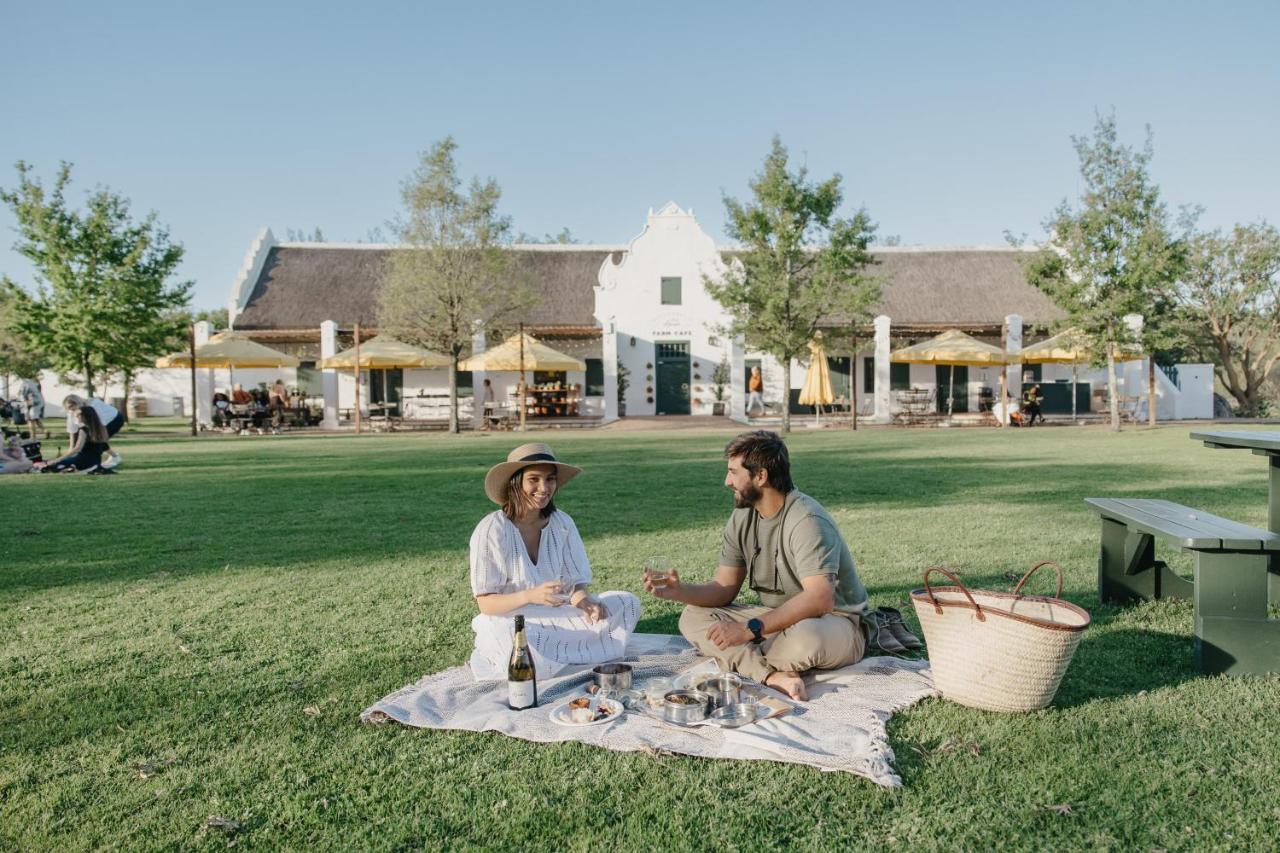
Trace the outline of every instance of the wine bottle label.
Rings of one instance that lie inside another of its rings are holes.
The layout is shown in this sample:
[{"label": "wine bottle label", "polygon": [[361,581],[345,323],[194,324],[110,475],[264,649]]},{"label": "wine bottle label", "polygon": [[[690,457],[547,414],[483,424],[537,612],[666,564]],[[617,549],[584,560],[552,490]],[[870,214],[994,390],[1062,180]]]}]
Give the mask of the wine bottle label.
[{"label": "wine bottle label", "polygon": [[533,706],[535,702],[535,681],[508,681],[509,701],[510,707],[516,710],[522,710]]}]

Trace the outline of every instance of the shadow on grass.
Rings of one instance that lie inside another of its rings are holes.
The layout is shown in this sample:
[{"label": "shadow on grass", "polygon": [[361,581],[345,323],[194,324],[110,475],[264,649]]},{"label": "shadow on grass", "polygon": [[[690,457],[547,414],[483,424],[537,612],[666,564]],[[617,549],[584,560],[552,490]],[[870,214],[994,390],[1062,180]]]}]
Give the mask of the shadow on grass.
[{"label": "shadow on grass", "polygon": [[[136,458],[114,478],[24,478],[14,496],[23,537],[15,542],[8,568],[0,576],[0,592],[11,593],[82,582],[131,580],[162,570],[192,574],[226,569],[250,571],[308,566],[323,561],[464,560],[470,531],[493,508],[480,489],[484,473],[516,438],[453,440],[414,436],[384,439],[304,438],[256,442],[173,442],[170,446],[134,444]],[[1061,451],[1048,470],[1042,449],[1004,447],[999,457],[987,451],[993,442],[965,441],[923,446],[909,436],[881,438],[872,447],[847,445],[841,436],[794,439],[793,466],[799,486],[835,513],[930,508],[975,519],[987,511],[1005,512],[1018,507],[1045,508],[1047,525],[1077,518],[1084,536],[1096,535],[1096,516],[1081,503],[1086,495],[1158,495],[1231,515],[1222,498],[1265,506],[1265,479],[1248,467],[1237,477],[1215,470],[1216,484],[1150,486],[1187,473],[1184,465],[1126,461]],[[573,515],[588,545],[604,537],[645,537],[705,529],[713,539],[732,509],[723,485],[722,436],[555,438],[558,453],[586,470],[564,493],[560,506]],[[905,536],[901,548],[918,552],[922,543]],[[858,558],[856,521],[846,530]],[[980,527],[959,537],[982,538]],[[987,577],[965,581],[986,586]]]}]

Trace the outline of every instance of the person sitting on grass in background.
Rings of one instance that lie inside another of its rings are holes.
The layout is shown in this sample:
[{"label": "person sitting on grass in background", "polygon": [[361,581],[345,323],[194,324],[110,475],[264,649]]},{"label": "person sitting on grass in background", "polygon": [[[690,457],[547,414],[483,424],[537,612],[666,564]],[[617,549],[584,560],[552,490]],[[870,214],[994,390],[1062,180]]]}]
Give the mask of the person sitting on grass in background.
[{"label": "person sitting on grass in background", "polygon": [[[736,436],[724,450],[728,471],[723,484],[734,492],[735,508],[724,530],[719,565],[709,583],[686,586],[674,570],[658,582],[646,571],[641,574],[644,588],[657,598],[687,604],[679,620],[680,631],[702,654],[715,658],[722,670],[739,672],[802,702],[808,697],[801,674],[812,669],[835,669],[861,660],[867,645],[861,621],[869,600],[848,548],[833,519],[817,501],[793,488],[787,447],[775,432],[755,431]],[[759,594],[763,606],[733,604],[744,582]]]},{"label": "person sitting on grass in background", "polygon": [[54,460],[43,470],[47,473],[56,473],[66,471],[77,471],[86,472],[96,470],[102,463],[102,457],[108,448],[107,443],[108,437],[107,430],[93,407],[86,405],[75,410],[78,428],[68,453]]},{"label": "person sitting on grass in background", "polygon": [[[78,411],[91,407],[106,430],[107,437],[104,443],[116,435],[125,424],[125,415],[113,406],[97,398],[86,399],[74,394],[65,397],[62,404],[67,413],[67,433],[73,436],[80,430],[81,422],[75,418]],[[120,454],[113,451],[108,446],[103,449],[107,457],[103,462],[103,467],[110,469],[120,464],[121,458]]]},{"label": "person sitting on grass in background", "polygon": [[621,658],[640,615],[640,600],[631,592],[606,592],[596,596],[589,591],[592,575],[584,544],[570,515],[557,508],[552,497],[582,469],[559,462],[547,444],[531,443],[515,448],[504,461],[492,467],[484,479],[485,494],[501,508],[483,517],[470,538],[470,584],[480,614],[471,621],[476,640],[469,664],[476,681],[505,679],[512,650],[514,615],[524,615],[531,654],[539,677],[551,677],[566,666],[600,663]]},{"label": "person sitting on grass in background", "polygon": [[0,475],[7,474],[13,474],[30,473],[34,468],[34,464],[26,455],[23,449],[20,437],[14,436],[7,440],[0,448]]}]

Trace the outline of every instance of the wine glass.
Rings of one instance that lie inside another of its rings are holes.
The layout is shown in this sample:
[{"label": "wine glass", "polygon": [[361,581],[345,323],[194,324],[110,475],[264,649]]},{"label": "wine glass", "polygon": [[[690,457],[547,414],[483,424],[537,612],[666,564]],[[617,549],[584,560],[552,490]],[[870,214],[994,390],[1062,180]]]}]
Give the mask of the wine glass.
[{"label": "wine glass", "polygon": [[643,561],[643,569],[647,574],[655,589],[666,587],[672,568],[671,560],[664,556],[650,556]]}]

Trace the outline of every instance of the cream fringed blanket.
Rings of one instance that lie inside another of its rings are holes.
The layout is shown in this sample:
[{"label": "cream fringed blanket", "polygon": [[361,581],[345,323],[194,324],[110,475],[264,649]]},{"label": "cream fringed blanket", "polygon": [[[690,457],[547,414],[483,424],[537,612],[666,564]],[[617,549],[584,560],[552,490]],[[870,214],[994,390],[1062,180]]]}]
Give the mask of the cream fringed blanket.
[{"label": "cream fringed blanket", "polygon": [[[539,708],[521,712],[510,711],[505,702],[506,682],[476,682],[465,665],[431,675],[386,697],[362,712],[361,720],[373,723],[395,721],[412,727],[495,732],[534,742],[579,741],[618,751],[665,751],[708,758],[782,761],[861,775],[882,786],[895,787],[902,783],[890,764],[894,756],[887,740],[886,724],[891,715],[934,693],[927,662],[877,657],[837,670],[815,672],[805,676],[811,701],[797,704],[795,712],[730,731],[706,725],[691,729],[677,728],[632,712],[607,725],[573,728],[557,725],[549,719],[550,710],[591,681],[588,667],[573,669],[539,684]],[[682,637],[636,633],[631,639],[627,660],[633,664],[635,685],[656,677],[671,677],[701,660]]]}]

